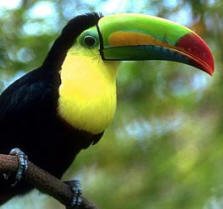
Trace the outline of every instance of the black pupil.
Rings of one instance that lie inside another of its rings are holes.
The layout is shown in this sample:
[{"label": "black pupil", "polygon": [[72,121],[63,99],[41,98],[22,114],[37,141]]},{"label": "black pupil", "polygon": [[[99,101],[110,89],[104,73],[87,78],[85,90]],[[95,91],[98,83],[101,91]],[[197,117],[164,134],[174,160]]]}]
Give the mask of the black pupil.
[{"label": "black pupil", "polygon": [[94,37],[88,36],[86,37],[85,37],[84,41],[86,45],[92,47],[90,46],[94,46],[96,41]]}]

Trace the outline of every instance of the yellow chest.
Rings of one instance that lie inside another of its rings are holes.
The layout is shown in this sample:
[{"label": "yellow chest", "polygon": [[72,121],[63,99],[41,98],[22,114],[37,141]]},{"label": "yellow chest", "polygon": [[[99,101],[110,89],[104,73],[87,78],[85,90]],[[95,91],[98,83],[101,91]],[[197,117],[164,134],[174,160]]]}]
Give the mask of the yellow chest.
[{"label": "yellow chest", "polygon": [[72,126],[78,129],[86,131],[95,134],[102,132],[109,124],[113,118],[116,107],[116,70],[113,65],[104,63],[98,56],[86,56],[75,53],[71,51],[68,54],[63,64],[61,72],[61,84],[59,88],[59,100],[58,111],[60,116]]}]

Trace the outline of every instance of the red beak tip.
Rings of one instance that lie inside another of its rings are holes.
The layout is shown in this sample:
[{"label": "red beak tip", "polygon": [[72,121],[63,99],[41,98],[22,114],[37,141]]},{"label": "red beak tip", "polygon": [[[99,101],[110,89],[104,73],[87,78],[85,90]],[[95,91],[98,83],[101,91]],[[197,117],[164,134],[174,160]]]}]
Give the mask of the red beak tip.
[{"label": "red beak tip", "polygon": [[189,33],[183,36],[177,41],[176,46],[183,50],[188,56],[189,57],[191,57],[191,61],[195,64],[194,65],[208,73],[209,75],[213,75],[214,69],[214,59],[210,49],[203,39],[195,33],[191,32],[193,33]]},{"label": "red beak tip", "polygon": [[209,72],[207,73],[211,76],[213,76],[213,72]]}]

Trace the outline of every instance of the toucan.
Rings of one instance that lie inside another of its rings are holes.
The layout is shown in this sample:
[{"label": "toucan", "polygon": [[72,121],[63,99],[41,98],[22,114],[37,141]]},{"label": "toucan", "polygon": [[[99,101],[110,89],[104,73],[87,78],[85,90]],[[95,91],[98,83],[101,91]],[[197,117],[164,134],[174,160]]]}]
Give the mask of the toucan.
[{"label": "toucan", "polygon": [[[118,66],[122,61],[167,60],[188,64],[212,75],[214,71],[214,59],[208,46],[197,34],[186,27],[162,18],[139,14],[116,14],[103,17],[100,13],[89,13],[75,17],[69,21],[53,44],[41,66],[34,70],[29,72],[17,80],[4,90],[0,97],[0,153],[5,154],[11,153],[20,156],[23,151],[31,162],[59,178],[69,166],[79,152],[89,146],[97,143],[112,120],[116,109],[116,81]],[[24,194],[33,188],[21,178],[19,182],[13,185],[12,175],[8,175],[8,180],[4,174],[0,174],[0,206],[14,196]]]}]

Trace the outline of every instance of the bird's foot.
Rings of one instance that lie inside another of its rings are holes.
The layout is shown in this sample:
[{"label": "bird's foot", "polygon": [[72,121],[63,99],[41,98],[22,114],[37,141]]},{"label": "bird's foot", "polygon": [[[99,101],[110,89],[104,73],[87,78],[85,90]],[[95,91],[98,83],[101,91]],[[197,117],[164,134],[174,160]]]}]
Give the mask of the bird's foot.
[{"label": "bird's foot", "polygon": [[[26,154],[21,150],[18,148],[14,148],[10,151],[9,155],[14,155],[18,157],[19,162],[18,169],[16,174],[14,183],[11,184],[12,187],[16,186],[22,179],[26,170],[27,170],[28,166],[28,158]],[[12,174],[3,174],[4,177],[7,181],[11,175]]]},{"label": "bird's foot", "polygon": [[71,188],[73,192],[73,196],[70,206],[73,209],[78,209],[82,202],[81,193],[82,195],[80,184],[81,183],[77,180],[73,180],[71,181],[67,181],[63,182],[69,185],[70,187],[71,185]]}]

